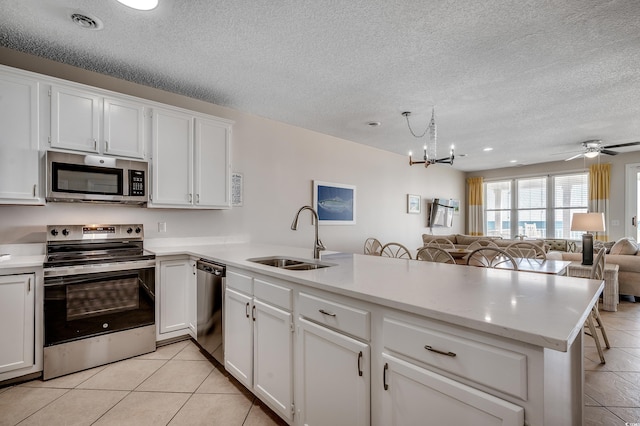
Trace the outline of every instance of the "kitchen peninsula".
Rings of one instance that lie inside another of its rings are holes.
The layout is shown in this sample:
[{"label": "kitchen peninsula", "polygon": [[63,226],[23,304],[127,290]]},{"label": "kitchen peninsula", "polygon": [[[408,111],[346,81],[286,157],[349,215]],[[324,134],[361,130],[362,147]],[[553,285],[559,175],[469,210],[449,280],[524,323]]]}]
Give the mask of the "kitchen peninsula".
[{"label": "kitchen peninsula", "polygon": [[225,311],[225,368],[290,424],[336,424],[409,424],[429,418],[436,424],[468,424],[541,425],[582,424],[583,398],[582,327],[604,284],[593,280],[341,253],[327,254],[321,259],[331,267],[301,271],[265,266],[246,259],[270,256],[285,256],[311,259],[311,250],[255,244],[222,244],[148,247],[158,255],[158,261],[176,256],[203,257],[227,264]]}]

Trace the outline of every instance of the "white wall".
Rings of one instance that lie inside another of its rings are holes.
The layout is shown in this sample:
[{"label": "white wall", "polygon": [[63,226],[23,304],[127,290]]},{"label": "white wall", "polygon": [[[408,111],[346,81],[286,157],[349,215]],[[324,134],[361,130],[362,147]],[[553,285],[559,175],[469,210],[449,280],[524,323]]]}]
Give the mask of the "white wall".
[{"label": "white wall", "polygon": [[[616,240],[625,236],[625,172],[626,164],[640,163],[640,151],[623,153],[614,156],[601,155],[599,161],[603,163],[611,163],[611,181],[609,227],[608,232],[609,240]],[[597,162],[598,158],[590,160],[578,159],[567,162],[561,161],[524,166],[498,169],[468,173],[466,177],[483,176],[485,180],[494,179],[541,175],[556,173],[561,173],[587,171],[590,165]],[[634,235],[627,235],[634,238]],[[617,221],[618,225],[613,224]]]},{"label": "white wall", "polygon": [[[244,205],[227,211],[194,211],[167,209],[148,209],[132,207],[51,203],[41,207],[0,206],[0,244],[44,242],[46,225],[53,224],[143,222],[147,238],[247,235],[254,242],[285,244],[302,247],[312,247],[313,229],[306,211],[297,232],[289,229],[297,208],[312,202],[312,180],[319,180],[357,186],[357,224],[352,226],[321,226],[320,236],[329,250],[360,252],[366,237],[375,236],[384,242],[397,241],[413,249],[421,245],[421,234],[431,232],[425,225],[425,202],[435,197],[464,199],[465,174],[445,165],[408,167],[408,158],[395,154],[178,95],[116,79],[0,47],[0,63],[23,69],[198,111],[233,120],[232,152],[233,171],[244,173]],[[422,215],[406,214],[406,197],[408,193],[421,195],[423,199]],[[434,233],[465,232],[465,209],[461,207],[461,215],[454,218],[454,228],[442,229]],[[157,233],[157,222],[167,222],[167,233]]]}]

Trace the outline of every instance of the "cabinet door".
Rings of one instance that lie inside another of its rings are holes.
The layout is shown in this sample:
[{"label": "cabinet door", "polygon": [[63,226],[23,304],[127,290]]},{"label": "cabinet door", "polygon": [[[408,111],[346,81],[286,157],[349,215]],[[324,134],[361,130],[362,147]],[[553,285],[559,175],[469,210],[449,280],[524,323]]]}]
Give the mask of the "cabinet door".
[{"label": "cabinet door", "polygon": [[144,159],[145,155],[144,132],[144,108],[141,104],[120,100],[105,98],[103,103],[104,125],[104,140],[103,153],[108,155],[128,157]]},{"label": "cabinet door", "polygon": [[4,342],[0,346],[0,373],[30,367],[34,365],[35,311],[35,274],[22,274],[16,275],[0,276],[0,342]]},{"label": "cabinet door", "polygon": [[291,313],[266,304],[259,300],[254,300],[253,316],[254,320],[254,333],[253,337],[254,353],[254,392],[271,406],[279,415],[291,421],[293,414],[292,408],[293,400],[293,317]]},{"label": "cabinet door", "polygon": [[38,122],[38,85],[36,81],[8,74],[0,74],[0,203],[23,204],[34,204],[39,202],[39,181]]},{"label": "cabinet door", "polygon": [[246,295],[229,288],[227,288],[225,292],[224,318],[225,322],[224,328],[225,332],[224,349],[225,353],[224,357],[226,370],[242,383],[246,387],[251,389],[253,385],[253,323],[251,315],[252,306],[252,298]]},{"label": "cabinet door", "polygon": [[160,289],[159,298],[160,302],[159,319],[159,324],[158,328],[159,334],[168,333],[180,330],[189,330],[189,326],[195,306],[191,307],[190,303],[193,299],[190,295],[190,291],[195,291],[195,286],[191,264],[188,260],[169,260],[160,262]]},{"label": "cabinet door", "polygon": [[[369,425],[370,413],[370,349],[368,345],[300,318],[299,355],[300,393],[296,404],[300,410],[302,424],[311,426],[338,425],[352,426],[361,425]],[[414,424],[424,424],[422,421]]]},{"label": "cabinet door", "polygon": [[230,127],[226,124],[211,119],[195,118],[195,177],[194,181],[195,189],[195,205],[202,207],[230,208],[230,198]]},{"label": "cabinet door", "polygon": [[51,93],[51,146],[55,148],[67,149],[95,153],[99,152],[98,142],[100,129],[100,97],[92,93],[63,87],[52,86]]},{"label": "cabinet door", "polygon": [[407,425],[424,424],[427,418],[429,424],[440,425],[461,425],[470,424],[483,426],[496,425],[505,425],[520,426],[524,424],[524,409],[511,403],[392,356],[382,353],[383,363],[382,372],[384,379],[382,394],[382,419],[378,419],[378,425]]},{"label": "cabinet door", "polygon": [[191,206],[193,202],[192,166],[193,162],[193,117],[176,111],[156,109],[153,113],[152,140],[152,195],[151,206]]}]

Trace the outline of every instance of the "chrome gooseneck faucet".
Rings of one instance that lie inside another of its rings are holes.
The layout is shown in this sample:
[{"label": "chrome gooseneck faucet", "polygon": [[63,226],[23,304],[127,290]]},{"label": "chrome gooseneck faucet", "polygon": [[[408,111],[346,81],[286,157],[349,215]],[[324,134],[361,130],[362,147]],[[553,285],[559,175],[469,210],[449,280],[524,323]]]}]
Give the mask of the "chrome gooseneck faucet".
[{"label": "chrome gooseneck faucet", "polygon": [[299,218],[300,213],[304,210],[310,210],[314,218],[315,228],[314,256],[315,260],[320,258],[320,251],[326,249],[325,247],[319,238],[318,233],[318,224],[319,220],[317,212],[310,206],[302,206],[298,211],[295,216],[294,220],[291,226],[291,230],[297,230]]}]

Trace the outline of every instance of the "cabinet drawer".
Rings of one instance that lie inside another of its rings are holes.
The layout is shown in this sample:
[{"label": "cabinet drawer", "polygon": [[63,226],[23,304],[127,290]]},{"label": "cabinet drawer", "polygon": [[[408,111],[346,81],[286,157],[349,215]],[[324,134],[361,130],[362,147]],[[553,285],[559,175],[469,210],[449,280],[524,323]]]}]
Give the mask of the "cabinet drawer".
[{"label": "cabinet drawer", "polygon": [[258,279],[254,279],[254,295],[256,298],[282,308],[291,311],[292,309],[292,289]]},{"label": "cabinet drawer", "polygon": [[383,325],[383,339],[384,347],[391,351],[404,355],[424,363],[524,400],[527,400],[527,359],[526,355],[437,330],[423,327],[390,318],[384,318]]},{"label": "cabinet drawer", "polygon": [[300,293],[299,300],[299,311],[300,315],[316,322],[365,340],[370,340],[370,313],[356,308],[303,293]]},{"label": "cabinet drawer", "polygon": [[253,281],[252,277],[244,275],[234,272],[227,270],[225,282],[226,287],[235,289],[249,295],[253,295]]}]

